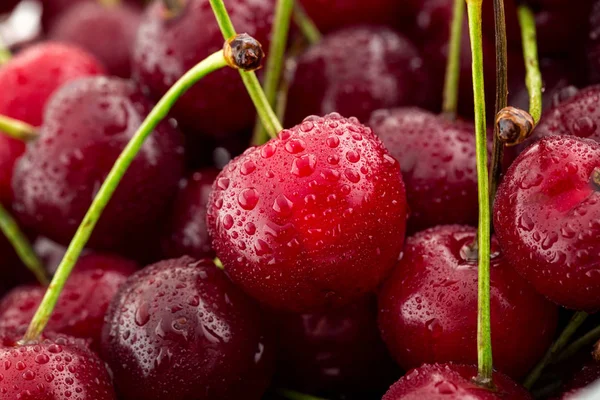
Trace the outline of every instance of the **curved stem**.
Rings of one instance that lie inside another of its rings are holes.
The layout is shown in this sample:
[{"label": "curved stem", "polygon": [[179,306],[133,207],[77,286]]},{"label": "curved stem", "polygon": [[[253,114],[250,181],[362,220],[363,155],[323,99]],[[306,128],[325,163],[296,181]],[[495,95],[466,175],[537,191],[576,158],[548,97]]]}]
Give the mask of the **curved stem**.
[{"label": "curved stem", "polygon": [[299,28],[303,35],[311,45],[315,44],[321,41],[322,35],[318,29],[316,25],[308,15],[304,9],[301,5],[298,0],[295,0],[293,19],[295,24]]},{"label": "curved stem", "polygon": [[36,313],[33,318],[24,337],[25,342],[37,339],[45,327],[63,288],[80,254],[90,237],[96,224],[118,185],[146,139],[160,122],[165,119],[175,102],[194,84],[208,74],[226,66],[226,62],[222,49],[206,58],[181,77],[160,100],[145,119],[119,156],[98,192],[75,234]]},{"label": "curved stem", "polygon": [[[240,75],[253,102],[259,116],[268,134],[274,138],[283,128],[281,124],[277,118],[264,93],[256,75],[253,71],[244,71],[240,70]],[[221,31],[225,40],[227,40],[235,36],[236,32],[224,4],[222,0],[210,0],[210,3]]]},{"label": "curved stem", "polygon": [[557,363],[567,359],[579,352],[583,348],[591,345],[600,340],[600,326],[598,326],[587,333],[582,336],[578,339],[574,341],[562,351],[554,361],[554,363]]},{"label": "curved stem", "polygon": [[24,233],[19,228],[18,224],[1,203],[0,206],[0,229],[11,244],[22,262],[34,275],[41,285],[47,285],[49,281],[44,268]]},{"label": "curved stem", "polygon": [[[504,0],[494,0],[495,30],[496,70],[496,86],[495,115],[497,116],[500,111],[508,106],[508,90],[507,77],[508,71],[506,25],[504,5]],[[495,198],[497,189],[502,173],[502,164],[504,153],[504,144],[498,139],[499,128],[498,124],[494,124],[493,148],[491,166],[489,200],[490,208],[493,208]]]},{"label": "curved stem", "polygon": [[530,390],[538,379],[546,366],[553,362],[557,354],[565,347],[572,336],[588,317],[588,314],[580,311],[573,315],[569,323],[558,338],[547,351],[544,356],[528,375],[523,384],[524,387]]},{"label": "curved stem", "polygon": [[450,33],[449,50],[445,78],[442,112],[451,119],[455,119],[457,111],[460,73],[460,57],[461,47],[462,25],[465,8],[465,0],[454,0],[454,6]]},{"label": "curved stem", "polygon": [[[284,55],[287,43],[292,12],[294,3],[293,0],[278,0],[275,15],[271,37],[271,43],[267,60],[263,86],[266,98],[271,106],[275,107],[278,93],[278,89],[282,74],[283,64],[285,59]],[[268,135],[260,120],[258,120],[255,126],[252,142],[253,145],[260,145],[264,143],[268,140]]]},{"label": "curved stem", "polygon": [[486,132],[485,99],[483,68],[482,30],[482,0],[467,0],[467,5],[472,58],[473,62],[473,87],[475,110],[476,156],[477,164],[479,216],[477,237],[478,243],[478,337],[477,341],[479,374],[477,380],[480,385],[489,387],[493,386],[492,375],[493,370],[492,361],[491,331],[490,314],[490,212],[488,198],[487,144]]},{"label": "curved stem", "polygon": [[292,390],[284,389],[278,389],[277,388],[276,393],[285,398],[291,400],[327,400],[325,399],[300,393]]},{"label": "curved stem", "polygon": [[10,137],[20,140],[24,141],[28,141],[33,140],[38,138],[38,132],[36,128],[26,123],[6,116],[0,115],[0,132]]},{"label": "curved stem", "polygon": [[543,86],[541,72],[539,66],[535,19],[533,12],[525,5],[519,5],[518,10],[518,17],[521,29],[523,53],[525,62],[526,74],[526,84],[529,94],[529,113],[533,118],[536,125],[541,118],[542,108],[542,88]]}]

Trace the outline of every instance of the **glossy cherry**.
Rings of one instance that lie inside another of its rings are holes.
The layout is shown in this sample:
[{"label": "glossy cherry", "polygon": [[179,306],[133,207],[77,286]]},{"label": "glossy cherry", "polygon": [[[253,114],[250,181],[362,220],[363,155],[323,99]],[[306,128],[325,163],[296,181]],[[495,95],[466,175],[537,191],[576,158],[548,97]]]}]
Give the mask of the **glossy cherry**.
[{"label": "glossy cherry", "polygon": [[214,254],[206,224],[207,202],[215,179],[219,171],[215,169],[205,169],[192,173],[180,187],[179,192],[172,206],[167,225],[163,231],[162,246],[162,255],[166,258],[173,258],[188,255],[194,258],[213,258]]},{"label": "glossy cherry", "polygon": [[376,391],[380,393],[394,381],[398,374],[377,329],[377,308],[374,296],[369,296],[348,306],[339,309],[309,314],[276,314],[276,321],[279,340],[277,376],[282,386],[295,389],[301,392],[329,396],[342,393],[355,395],[366,394],[370,391]]},{"label": "glossy cherry", "polygon": [[[162,0],[156,0],[148,6],[143,18],[134,48],[133,59],[133,67],[134,77],[156,98],[165,93],[175,81],[196,64],[223,46],[223,38],[209,4],[206,0],[185,0],[183,9],[175,16],[166,10]],[[207,134],[215,136],[236,133],[253,126],[255,118],[255,110],[237,71],[228,68],[213,73],[196,84],[176,103],[173,112],[185,131],[189,131],[191,135]],[[239,32],[246,32],[258,40],[267,49],[269,44],[269,37],[275,0],[233,0],[227,2],[227,7],[233,23]]]},{"label": "glossy cherry", "polygon": [[[98,61],[91,55],[75,47],[51,42],[47,42],[27,48],[15,56],[0,68],[0,85],[2,92],[0,99],[0,114],[20,120],[35,126],[41,125],[45,105],[55,90],[67,82],[81,77],[101,74],[105,71]],[[0,201],[8,205],[12,200],[11,180],[16,159],[22,155],[25,149],[24,143],[0,134]]]},{"label": "glossy cherry", "polygon": [[597,239],[600,231],[600,145],[595,141],[568,136],[552,136],[541,139],[520,154],[506,174],[499,188],[494,208],[494,227],[505,255],[513,267],[535,287],[537,291],[559,304],[568,308],[593,311],[600,309],[600,264],[597,256],[600,250],[600,243]]},{"label": "glossy cherry", "polygon": [[103,333],[102,352],[113,372],[118,394],[125,399],[148,400],[153,399],[194,400],[243,398],[259,400],[268,385],[272,368],[272,345],[266,336],[260,310],[209,260],[196,261],[187,257],[163,261],[148,267],[130,277],[113,301],[107,317]]},{"label": "glossy cherry", "polygon": [[498,372],[493,373],[493,380],[496,390],[491,390],[480,387],[473,382],[473,378],[477,376],[477,366],[454,364],[426,364],[410,371],[390,388],[388,392],[384,395],[382,400],[494,400],[510,399],[515,400],[532,400],[532,396],[523,388],[508,377]]},{"label": "glossy cherry", "polygon": [[310,48],[298,58],[296,71],[290,88],[286,118],[290,124],[298,124],[308,115],[323,115],[334,112],[358,118],[361,122],[366,123],[371,113],[377,109],[398,106],[423,104],[426,99],[428,82],[423,60],[416,47],[405,37],[388,28],[380,27],[359,26],[344,29],[325,36],[322,41]]},{"label": "glossy cherry", "polygon": [[[476,236],[476,228],[452,225],[432,228],[419,233],[407,239],[403,257],[379,293],[379,324],[383,338],[395,359],[406,370],[417,367],[424,363],[446,362],[477,363],[477,329],[478,273],[477,262],[472,260],[470,246]],[[558,314],[557,307],[535,292],[531,286],[512,269],[508,261],[502,256],[497,242],[493,239],[491,274],[491,304],[492,346],[494,350],[494,366],[500,371],[516,379],[523,377],[540,358],[551,343],[556,329]]]},{"label": "glossy cherry", "polygon": [[276,309],[303,312],[350,303],[376,287],[396,263],[403,243],[407,210],[405,192],[398,162],[392,158],[371,129],[361,125],[355,118],[345,119],[336,113],[322,117],[308,117],[299,125],[281,132],[278,137],[259,147],[251,148],[230,163],[217,177],[209,202],[207,218],[209,233],[213,239],[213,247],[232,280],[252,296]]},{"label": "glossy cherry", "polygon": [[[23,223],[43,235],[62,244],[69,243],[97,191],[119,155],[153,106],[131,82],[117,78],[94,77],[82,79],[65,86],[54,95],[47,108],[39,139],[29,147],[16,168],[13,178],[15,197],[14,209]],[[182,174],[184,161],[182,135],[166,121],[159,125],[145,143],[131,165],[102,215],[88,244],[92,248],[129,252],[138,247],[147,247],[157,222],[164,213],[165,207],[173,197]]]},{"label": "glossy cherry", "polygon": [[[117,256],[94,253],[82,256],[78,261],[74,271],[69,278],[47,325],[47,330],[89,340],[94,349],[99,348],[101,332],[104,318],[110,302],[119,288],[129,276],[137,270],[137,264],[131,261]],[[23,285],[12,290],[0,302],[0,329],[19,329],[28,326],[47,289],[37,285]]]},{"label": "glossy cherry", "polygon": [[124,4],[116,6],[106,6],[96,1],[92,2],[83,2],[73,5],[56,19],[48,34],[50,39],[80,46],[96,56],[106,67],[109,74],[129,78],[131,74],[131,55],[135,38],[141,18],[141,12],[139,8]]},{"label": "glossy cherry", "polygon": [[1,364],[0,395],[3,400],[56,400],[60,399],[79,400],[117,400],[110,378],[103,361],[86,347],[82,340],[60,335],[48,335],[51,339],[45,338],[37,342],[21,345],[15,343],[21,337],[3,332],[0,337],[0,356]]}]

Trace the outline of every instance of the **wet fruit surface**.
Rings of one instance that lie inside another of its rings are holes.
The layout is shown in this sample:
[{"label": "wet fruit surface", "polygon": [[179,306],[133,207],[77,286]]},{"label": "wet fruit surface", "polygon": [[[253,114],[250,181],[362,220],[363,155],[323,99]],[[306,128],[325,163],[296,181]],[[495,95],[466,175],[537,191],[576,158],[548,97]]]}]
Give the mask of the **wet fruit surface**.
[{"label": "wet fruit surface", "polygon": [[565,136],[554,136],[544,138],[531,146],[518,157],[508,171],[499,189],[494,208],[494,226],[500,243],[506,256],[517,271],[533,284],[539,292],[557,303],[566,307],[582,310],[596,310],[600,308],[600,263],[597,257],[599,250],[600,219],[598,173],[600,169],[600,144],[591,140]]},{"label": "wet fruit surface", "polygon": [[[476,228],[454,225],[431,228],[407,239],[402,259],[379,293],[379,324],[383,338],[398,363],[406,370],[418,367],[424,363],[453,362],[473,364],[477,363],[477,331],[478,273],[477,262],[470,260],[469,252],[476,235]],[[522,378],[543,354],[551,343],[555,332],[558,316],[558,308],[535,292],[531,286],[513,270],[509,263],[501,254],[497,242],[493,239],[491,273],[491,306],[492,346],[494,350],[494,367],[516,379]]]},{"label": "wet fruit surface", "polygon": [[[57,242],[65,244],[69,242],[93,199],[122,150],[138,128],[152,106],[131,82],[116,78],[97,77],[82,79],[64,87],[54,95],[47,108],[43,126],[40,131],[41,138],[30,146],[16,168],[12,183],[16,196],[14,207],[23,223]],[[145,142],[104,211],[88,244],[90,247],[108,250],[130,251],[134,247],[147,244],[156,222],[164,212],[165,205],[172,199],[183,169],[184,160],[182,135],[167,122],[162,122]]]},{"label": "wet fruit surface", "polygon": [[208,225],[214,248],[230,277],[252,296],[274,308],[292,311],[305,311],[349,303],[375,288],[394,265],[402,249],[407,211],[405,193],[398,162],[393,159],[373,132],[353,119],[345,119],[336,113],[323,117],[310,117],[291,129],[281,131],[278,137],[259,147],[251,148],[230,163],[216,179],[208,207]]},{"label": "wet fruit surface", "polygon": [[188,257],[158,262],[133,275],[122,288],[111,305],[103,332],[102,352],[113,372],[118,394],[124,398],[142,400],[169,398],[175,400],[198,399],[260,399],[269,382],[272,365],[272,343],[266,338],[259,309],[229,281],[225,274],[209,260],[196,261]]}]

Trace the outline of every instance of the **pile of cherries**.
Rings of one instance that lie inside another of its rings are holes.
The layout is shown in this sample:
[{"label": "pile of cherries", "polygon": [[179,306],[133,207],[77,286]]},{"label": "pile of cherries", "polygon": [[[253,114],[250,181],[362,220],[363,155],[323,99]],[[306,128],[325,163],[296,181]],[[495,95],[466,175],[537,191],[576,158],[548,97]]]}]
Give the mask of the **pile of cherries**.
[{"label": "pile of cherries", "polygon": [[[544,80],[544,112],[530,139],[506,152],[504,172],[494,204],[491,255],[491,329],[494,369],[493,390],[477,384],[478,262],[473,247],[477,235],[478,199],[470,40],[465,18],[461,47],[458,118],[440,113],[454,0],[297,0],[322,34],[320,41],[308,44],[294,24],[290,32],[289,89],[283,130],[264,144],[248,147],[257,112],[236,70],[222,69],[202,79],[185,94],[144,143],[107,206],[65,286],[41,337],[33,342],[21,340],[47,290],[27,270],[8,240],[0,234],[0,400],[97,400],[422,399],[533,399],[522,384],[576,311],[600,311],[600,84],[600,20],[600,0],[525,0],[535,16],[541,69]],[[208,0],[42,0],[41,36],[14,47],[12,58],[0,65],[0,114],[37,127],[37,138],[28,142],[0,134],[0,200],[32,242],[49,275],[53,273],[115,161],[160,98],[193,66],[223,46],[223,38]],[[553,364],[535,387],[537,398],[576,399],[578,391],[600,377],[600,360],[593,359],[591,344],[565,362]],[[234,27],[256,38],[268,52],[277,0],[225,0]],[[508,43],[510,105],[528,109],[516,0],[505,0]],[[483,1],[484,72],[490,129],[494,122],[495,58],[493,1]],[[20,1],[0,1],[0,14],[9,15]],[[552,380],[564,382],[545,392],[543,385]],[[600,322],[592,315],[587,331]]]}]

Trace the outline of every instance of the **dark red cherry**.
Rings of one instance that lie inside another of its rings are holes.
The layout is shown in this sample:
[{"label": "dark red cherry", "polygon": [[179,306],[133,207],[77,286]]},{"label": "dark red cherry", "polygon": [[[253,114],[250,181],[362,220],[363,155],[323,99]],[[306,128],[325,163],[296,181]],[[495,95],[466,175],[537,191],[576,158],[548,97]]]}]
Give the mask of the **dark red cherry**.
[{"label": "dark red cherry", "polygon": [[499,241],[510,264],[542,294],[557,303],[568,308],[594,311],[600,309],[600,263],[598,259],[600,226],[600,145],[595,141],[568,136],[550,136],[540,140],[521,153],[507,172],[499,188],[494,207],[494,225]]},{"label": "dark red cherry", "polygon": [[[73,6],[86,2],[95,2],[98,0],[41,0],[43,8],[42,19],[42,28],[46,31],[50,30],[53,26],[56,20],[61,17],[61,15],[67,12]],[[141,8],[143,5],[143,0],[123,0],[129,5]]]},{"label": "dark red cherry", "polygon": [[[0,85],[2,92],[0,99],[0,114],[14,118],[36,126],[41,125],[44,108],[49,98],[56,89],[67,82],[85,76],[103,74],[103,68],[95,58],[87,53],[74,47],[48,42],[30,47],[15,56],[0,68]],[[15,161],[23,154],[25,147],[23,142],[0,134],[0,201],[9,205],[13,198],[11,182]]]},{"label": "dark red cherry", "polygon": [[[75,269],[64,287],[56,307],[49,320],[47,330],[89,340],[93,349],[98,349],[104,317],[110,302],[120,286],[124,283],[128,276],[134,273],[137,269],[137,264],[121,257],[103,254],[93,253],[82,256],[78,261]],[[37,285],[23,285],[14,289],[0,301],[0,329],[19,329],[28,325],[37,309],[47,289]]]},{"label": "dark red cherry", "polygon": [[131,55],[135,38],[141,17],[139,8],[123,4],[116,6],[105,6],[96,1],[92,2],[83,2],[73,5],[56,19],[48,34],[49,39],[78,45],[96,56],[106,67],[109,74],[129,78],[131,74]]},{"label": "dark red cherry", "polygon": [[589,17],[590,25],[590,31],[588,35],[587,52],[586,51],[587,56],[589,77],[592,83],[600,83],[600,1],[595,0]]},{"label": "dark red cherry", "polygon": [[[444,362],[477,363],[477,333],[478,273],[477,262],[473,261],[470,247],[476,236],[476,228],[452,225],[432,228],[419,233],[407,239],[402,259],[384,285],[379,295],[379,324],[383,338],[395,359],[406,370],[428,363]],[[533,288],[513,270],[507,259],[502,256],[497,242],[494,238],[492,242],[491,287],[491,307],[492,343],[494,350],[494,366],[500,371],[516,379],[523,377],[545,352],[554,337],[558,316],[557,307],[535,292]]]},{"label": "dark red cherry", "polygon": [[[40,131],[41,138],[31,145],[16,167],[13,179],[15,195],[15,210],[22,222],[44,236],[63,244],[69,243],[92,200],[121,152],[152,107],[132,82],[116,78],[93,77],[79,80],[61,88],[48,104],[43,125]],[[89,242],[89,247],[106,250],[132,251],[134,247],[149,246],[148,242],[154,233],[157,222],[165,211],[165,207],[173,197],[182,174],[184,161],[182,135],[166,121],[159,125],[146,141],[127,172],[101,217]]]},{"label": "dark red cherry", "polygon": [[[196,64],[223,46],[223,38],[209,4],[206,0],[187,0],[183,9],[177,16],[172,16],[165,8],[162,0],[155,0],[146,10],[138,33],[133,55],[133,70],[135,78],[155,97],[159,97],[166,92],[175,81]],[[177,102],[173,111],[183,129],[195,135],[204,134],[219,136],[238,132],[253,126],[255,118],[255,110],[237,71],[227,68],[212,74],[196,84]],[[227,7],[234,25],[239,32],[246,32],[261,42],[264,48],[268,48],[275,0],[232,0],[227,2]]]},{"label": "dark red cherry", "polygon": [[328,396],[343,393],[356,395],[370,391],[380,391],[388,387],[397,376],[397,371],[380,337],[377,327],[377,308],[374,296],[369,296],[348,306],[339,309],[309,314],[277,314],[277,331],[279,339],[277,376],[283,387],[292,388],[304,393],[316,393]]},{"label": "dark red cherry", "polygon": [[269,383],[273,358],[271,343],[265,335],[261,312],[210,260],[195,261],[187,256],[177,259],[163,261],[148,267],[130,277],[113,301],[106,319],[102,342],[103,354],[113,372],[118,394],[125,399],[147,400],[156,399],[188,400],[221,399],[260,399]]},{"label": "dark red cherry", "polygon": [[278,137],[259,147],[251,148],[230,163],[217,177],[208,205],[208,229],[213,241],[213,247],[232,280],[252,296],[276,309],[303,312],[350,303],[376,287],[397,261],[403,243],[407,210],[405,192],[398,162],[392,158],[371,129],[361,125],[355,118],[345,119],[336,113],[322,117],[308,117],[299,125],[281,132]]},{"label": "dark red cherry", "polygon": [[454,364],[426,364],[410,371],[390,388],[388,392],[384,395],[382,400],[502,400],[506,399],[517,400],[532,400],[532,396],[523,388],[508,377],[498,372],[493,373],[493,381],[496,388],[492,390],[480,387],[473,382],[473,378],[477,376],[477,366]]},{"label": "dark red cherry", "polygon": [[406,189],[410,213],[408,224],[409,231],[414,232],[437,225],[454,223],[476,225],[478,205],[477,200],[477,176],[475,168],[475,138],[473,125],[462,121],[451,121],[444,117],[416,108],[399,108],[390,110],[379,110],[372,114],[369,125],[380,138],[393,157],[399,161]]},{"label": "dark red cherry", "polygon": [[558,398],[562,400],[576,400],[584,393],[584,389],[600,379],[600,362],[594,360],[586,363],[567,380],[562,388],[563,392]]},{"label": "dark red cherry", "polygon": [[162,255],[166,258],[173,258],[188,255],[197,259],[214,257],[210,239],[207,229],[206,220],[207,204],[213,183],[219,171],[215,169],[205,169],[193,173],[184,181],[172,206],[167,225],[163,231],[162,246]]},{"label": "dark red cherry", "polygon": [[2,333],[0,340],[0,398],[7,400],[19,399],[28,400],[117,400],[108,372],[103,361],[86,347],[82,340],[60,335],[49,335],[53,339],[43,339],[38,342],[22,345],[17,344],[18,336]]},{"label": "dark red cherry", "polygon": [[308,115],[323,115],[333,112],[356,117],[363,123],[367,122],[371,112],[377,109],[408,105],[422,105],[426,100],[428,82],[423,60],[418,50],[408,39],[388,28],[380,27],[359,26],[344,29],[325,36],[322,41],[310,48],[298,58],[297,68],[290,88],[286,117],[290,124],[298,124]]}]

